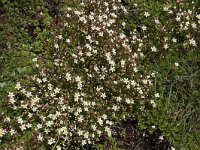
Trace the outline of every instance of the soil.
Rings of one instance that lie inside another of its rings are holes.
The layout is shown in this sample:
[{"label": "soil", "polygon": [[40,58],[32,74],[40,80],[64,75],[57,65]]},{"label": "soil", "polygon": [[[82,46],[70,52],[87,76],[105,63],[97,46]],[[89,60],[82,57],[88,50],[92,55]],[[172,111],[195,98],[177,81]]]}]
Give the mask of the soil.
[{"label": "soil", "polygon": [[158,130],[153,134],[151,135],[149,134],[145,131],[140,131],[136,129],[136,122],[131,120],[126,120],[128,121],[123,122],[115,127],[116,134],[114,137],[117,142],[118,147],[122,150],[169,150],[170,143],[165,139],[161,140],[159,138],[161,134],[162,133]]}]

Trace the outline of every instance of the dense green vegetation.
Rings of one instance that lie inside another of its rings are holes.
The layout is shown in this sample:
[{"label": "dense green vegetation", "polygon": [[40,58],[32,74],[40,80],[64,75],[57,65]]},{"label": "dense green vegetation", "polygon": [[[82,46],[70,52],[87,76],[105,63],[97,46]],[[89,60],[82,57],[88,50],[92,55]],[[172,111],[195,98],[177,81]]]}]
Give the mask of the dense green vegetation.
[{"label": "dense green vegetation", "polygon": [[[130,138],[131,135],[140,139],[146,138],[150,141],[154,141],[154,145],[145,146],[154,149],[165,149],[196,150],[200,148],[200,53],[199,45],[200,36],[200,1],[182,0],[177,1],[173,0],[162,1],[156,0],[133,0],[115,1],[104,0],[100,3],[85,1],[84,5],[78,0],[15,0],[1,0],[0,5],[0,100],[0,149],[15,149],[19,148],[26,149],[59,149],[63,147],[67,149],[137,149],[139,144],[137,138]],[[49,125],[50,134],[46,136],[44,128],[45,120]],[[59,111],[63,105],[70,106],[60,116]],[[43,102],[33,102],[29,92],[36,98],[40,98]],[[41,116],[53,119],[53,115],[57,117],[51,126],[52,120],[38,118]],[[55,95],[43,94],[52,88]],[[75,99],[80,96],[87,101],[81,106],[82,100]],[[29,120],[27,115],[34,114],[34,109],[38,109],[33,117]],[[59,132],[68,132],[70,136],[65,136]],[[68,129],[61,128],[63,121]],[[129,124],[134,127],[134,131],[128,128]],[[102,15],[103,24],[97,16]],[[65,99],[58,104],[58,99]],[[42,128],[37,127],[42,124]],[[90,54],[90,45],[92,50]],[[97,71],[102,69],[106,71]]]}]

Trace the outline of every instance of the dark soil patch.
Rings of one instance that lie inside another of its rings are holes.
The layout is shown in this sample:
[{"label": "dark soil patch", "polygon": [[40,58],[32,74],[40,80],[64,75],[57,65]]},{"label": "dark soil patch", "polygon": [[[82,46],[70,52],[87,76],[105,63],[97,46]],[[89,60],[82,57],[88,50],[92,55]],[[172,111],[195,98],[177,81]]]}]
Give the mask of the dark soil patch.
[{"label": "dark soil patch", "polygon": [[49,15],[54,19],[54,23],[57,24],[59,21],[60,14],[59,9],[59,2],[58,2],[54,0],[46,0],[46,6],[45,6],[48,10]]},{"label": "dark soil patch", "polygon": [[118,147],[122,150],[168,150],[169,148],[169,142],[166,140],[160,140],[159,138],[161,134],[162,133],[158,130],[153,134],[151,135],[149,134],[145,131],[140,131],[136,129],[136,122],[131,120],[126,120],[128,121],[123,122],[115,127],[114,129],[116,133],[116,134],[114,137],[117,143]]}]

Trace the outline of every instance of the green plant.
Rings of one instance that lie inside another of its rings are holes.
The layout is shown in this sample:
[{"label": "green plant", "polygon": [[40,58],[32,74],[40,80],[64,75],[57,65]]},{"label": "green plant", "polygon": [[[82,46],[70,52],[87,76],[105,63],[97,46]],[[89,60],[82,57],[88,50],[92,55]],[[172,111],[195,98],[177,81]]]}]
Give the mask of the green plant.
[{"label": "green plant", "polygon": [[199,126],[200,120],[199,102],[200,72],[199,30],[200,18],[198,1],[182,0],[178,2],[174,0],[161,1],[155,0],[127,0],[123,1],[119,0],[88,1],[84,0],[81,4],[80,0],[41,0],[31,1],[19,0],[15,1],[9,0],[1,0],[0,5],[0,21],[0,35],[2,39],[0,43],[0,97],[1,101],[0,106],[0,128],[1,148],[13,149],[17,148],[32,149],[61,149],[61,147],[68,149],[80,148],[85,149],[118,149],[119,145],[113,129],[114,125],[130,118],[136,121],[137,129],[151,137],[161,134],[158,143],[169,141],[169,148],[174,147],[181,149],[198,149],[200,132]]},{"label": "green plant", "polygon": [[[36,139],[36,143],[41,143],[48,148],[58,145],[67,148],[66,142],[70,143],[71,147],[76,147],[82,145],[91,144],[98,140],[102,136],[112,136],[112,126],[119,121],[128,118],[134,114],[142,113],[148,107],[152,105],[147,101],[154,98],[154,94],[150,89],[154,75],[144,70],[143,66],[140,64],[143,54],[135,49],[142,48],[142,41],[136,39],[133,41],[123,33],[123,28],[124,24],[123,19],[127,12],[124,6],[120,3],[116,1],[110,3],[113,7],[109,7],[109,2],[88,2],[86,1],[81,4],[78,11],[75,7],[64,6],[61,10],[60,22],[53,22],[52,25],[57,27],[56,29],[52,28],[51,32],[52,36],[48,36],[40,41],[38,48],[45,52],[46,56],[39,54],[31,60],[34,62],[30,64],[34,73],[28,78],[21,80],[17,80],[14,91],[9,91],[8,97],[2,99],[2,118],[6,117],[10,118],[1,123],[3,142],[10,142],[6,138],[11,136],[14,141],[18,142],[17,136],[25,134],[27,130],[31,130],[33,139]],[[17,113],[13,116],[12,112]],[[136,34],[132,32],[129,34]]]},{"label": "green plant", "polygon": [[[199,37],[199,21],[200,17],[198,13],[199,4],[196,0],[191,3],[187,3],[187,1],[183,1],[179,3],[175,1],[151,1],[147,2],[143,1],[127,1],[126,5],[130,13],[127,23],[127,30],[134,30],[138,32],[146,45],[144,50],[144,54],[148,53],[147,57],[144,60],[144,64],[151,70],[155,70],[155,91],[160,92],[160,97],[156,102],[156,107],[147,111],[147,113],[142,114],[142,117],[137,118],[139,128],[148,130],[152,134],[156,131],[152,126],[157,128],[172,144],[179,149],[199,149],[199,141],[197,140],[199,136],[199,122],[198,118],[200,114],[198,107],[199,107],[199,96],[198,92],[199,84],[199,58],[200,58],[198,45]],[[150,51],[156,52],[153,55]]]}]

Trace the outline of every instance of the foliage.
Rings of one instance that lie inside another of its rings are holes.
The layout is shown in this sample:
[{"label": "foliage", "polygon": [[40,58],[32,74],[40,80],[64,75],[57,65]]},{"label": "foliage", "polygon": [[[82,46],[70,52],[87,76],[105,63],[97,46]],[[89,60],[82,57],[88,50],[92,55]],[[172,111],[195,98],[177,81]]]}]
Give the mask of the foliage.
[{"label": "foliage", "polygon": [[67,149],[74,149],[78,147],[85,149],[107,149],[119,149],[117,134],[114,127],[124,120],[132,118],[137,124],[137,129],[152,137],[160,132],[159,143],[171,142],[169,148],[186,149],[198,149],[200,144],[199,111],[200,66],[199,33],[200,26],[199,1],[181,0],[123,0],[83,1],[82,3],[78,0],[38,0],[34,1],[20,0],[1,0],[0,5],[0,32],[1,39],[0,44],[0,95],[1,101],[0,106],[1,118],[0,128],[1,148],[15,149],[20,147],[26,149],[59,149],[63,147]]},{"label": "foliage", "polygon": [[[174,1],[151,1],[147,2],[143,1],[126,1],[126,5],[130,13],[127,23],[127,30],[135,30],[139,32],[146,45],[146,54],[153,50],[151,46],[155,46],[157,51],[156,55],[146,55],[144,64],[146,64],[150,70],[155,70],[156,74],[155,85],[155,90],[161,94],[161,97],[156,102],[157,107],[147,111],[148,112],[137,118],[139,128],[148,130],[150,134],[154,132],[158,129],[161,131],[165,138],[169,139],[176,148],[181,149],[199,149],[199,126],[200,122],[198,118],[200,114],[199,107],[199,83],[200,79],[199,76],[200,72],[199,67],[200,63],[199,38],[199,25],[200,21],[199,10],[199,5],[198,1],[187,3],[187,1],[183,1],[178,3]],[[155,125],[157,129],[153,129],[152,129]]]},{"label": "foliage", "polygon": [[[78,10],[72,7],[62,7],[60,21],[56,23],[57,29],[51,29],[52,36],[46,39],[47,43],[41,48],[46,52],[46,56],[38,55],[33,59],[34,65],[33,69],[35,72],[28,80],[28,82],[18,80],[15,86],[15,91],[9,92],[8,97],[2,101],[3,112],[1,117],[6,118],[2,123],[2,142],[6,143],[8,139],[12,138],[17,143],[19,134],[20,136],[31,130],[33,141],[40,145],[41,142],[47,147],[53,147],[55,144],[67,148],[66,142],[76,145],[81,145],[90,144],[99,140],[99,136],[112,136],[112,125],[135,114],[145,111],[146,107],[150,106],[149,99],[154,99],[154,95],[150,89],[154,74],[148,74],[140,64],[143,54],[134,50],[142,47],[142,41],[139,39],[132,40],[123,33],[123,28],[124,24],[123,19],[127,12],[125,8],[117,1],[110,3],[110,7],[108,2],[88,2],[86,1],[81,3]],[[12,112],[16,113],[14,116]]]}]

